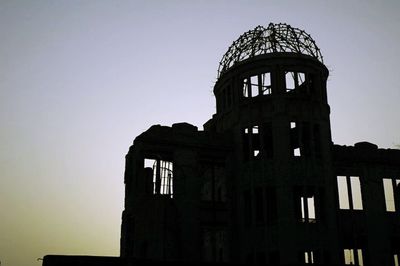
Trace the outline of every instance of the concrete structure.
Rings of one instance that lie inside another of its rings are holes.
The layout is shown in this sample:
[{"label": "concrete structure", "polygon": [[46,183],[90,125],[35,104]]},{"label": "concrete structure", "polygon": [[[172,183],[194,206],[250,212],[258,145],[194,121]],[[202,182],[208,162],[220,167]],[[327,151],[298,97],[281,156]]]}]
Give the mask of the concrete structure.
[{"label": "concrete structure", "polygon": [[[311,37],[303,31],[284,24],[271,24],[266,28],[259,26],[241,36],[228,50],[221,61],[214,90],[217,106],[216,114],[204,124],[204,131],[187,123],[178,123],[168,127],[155,125],[135,139],[126,157],[125,184],[125,209],[122,215],[121,246],[121,259],[96,258],[96,265],[126,265],[143,264],[149,260],[174,264],[219,263],[289,265],[313,264],[336,265],[399,265],[400,245],[400,150],[382,149],[368,142],[361,142],[349,147],[332,144],[330,121],[330,108],[327,101],[327,84],[328,72],[319,49]],[[67,259],[51,255],[44,261],[50,266]],[[77,265],[81,258],[73,257],[65,265]],[[85,258],[86,264],[91,258]]]},{"label": "concrete structure", "polygon": [[170,127],[154,126],[136,138],[126,157],[125,183],[126,187],[125,208],[122,219],[121,256],[183,261],[294,264],[298,263],[380,265],[398,265],[400,234],[399,211],[386,211],[385,197],[390,209],[392,199],[398,201],[395,208],[399,208],[400,150],[383,150],[370,143],[358,143],[352,148],[332,144],[326,85],[329,70],[324,66],[320,51],[309,34],[285,24],[271,24],[266,28],[260,26],[242,35],[228,50],[221,62],[214,90],[218,110],[204,126],[204,132],[187,123],[174,124]]}]

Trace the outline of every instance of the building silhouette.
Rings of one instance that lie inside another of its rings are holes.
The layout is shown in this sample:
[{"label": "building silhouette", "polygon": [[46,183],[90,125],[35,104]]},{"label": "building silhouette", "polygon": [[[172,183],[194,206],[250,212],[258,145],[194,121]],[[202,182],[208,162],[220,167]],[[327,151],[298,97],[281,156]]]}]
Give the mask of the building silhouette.
[{"label": "building silhouette", "polygon": [[[120,264],[136,261],[196,263],[259,264],[276,265],[316,264],[325,265],[399,265],[400,247],[400,150],[379,148],[373,143],[360,142],[352,146],[341,146],[332,143],[330,121],[330,107],[327,100],[327,79],[329,74],[320,51],[313,39],[306,32],[288,25],[271,23],[266,27],[259,26],[241,35],[230,47],[220,62],[217,81],[214,87],[217,111],[201,130],[189,123],[177,123],[170,127],[155,125],[137,137],[126,156],[125,183],[125,208],[122,215]],[[56,265],[58,256],[49,256],[47,265]]]}]

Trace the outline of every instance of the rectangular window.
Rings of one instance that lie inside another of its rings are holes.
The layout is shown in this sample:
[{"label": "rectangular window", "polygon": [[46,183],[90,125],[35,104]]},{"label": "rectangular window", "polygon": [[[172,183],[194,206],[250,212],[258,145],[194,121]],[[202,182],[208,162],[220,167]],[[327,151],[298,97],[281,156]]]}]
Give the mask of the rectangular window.
[{"label": "rectangular window", "polygon": [[252,126],[251,129],[252,136],[251,143],[253,152],[253,157],[258,157],[260,152],[261,145],[260,140],[259,127],[257,126]]},{"label": "rectangular window", "polygon": [[300,197],[301,209],[301,218],[302,222],[315,223],[316,220],[315,211],[314,196],[304,197]]},{"label": "rectangular window", "polygon": [[301,152],[299,140],[299,130],[297,124],[297,123],[292,121],[291,123],[290,121],[290,142],[292,154],[294,157],[298,157],[301,156]]},{"label": "rectangular window", "polygon": [[243,79],[243,95],[246,99],[247,98],[255,97],[259,95],[268,95],[272,93],[272,90],[270,73],[266,72],[268,73],[263,73],[251,76],[247,78]]},{"label": "rectangular window", "polygon": [[252,76],[251,78],[250,76],[251,92],[251,97],[254,97],[259,95],[259,85],[258,76]]},{"label": "rectangular window", "polygon": [[344,259],[345,265],[356,265],[363,266],[363,259],[362,250],[360,249],[344,249]]},{"label": "rectangular window", "polygon": [[313,251],[305,251],[304,254],[304,263],[307,264],[314,264],[314,256]]},{"label": "rectangular window", "polygon": [[153,176],[153,194],[168,195],[173,199],[173,163],[169,161],[166,161],[158,159],[145,159],[145,167],[151,167]]},{"label": "rectangular window", "polygon": [[339,204],[340,209],[350,209],[349,199],[348,194],[348,190],[347,185],[346,176],[338,176],[337,179],[338,186]]},{"label": "rectangular window", "polygon": [[267,95],[272,94],[272,89],[271,82],[270,73],[265,73],[261,74],[261,85],[262,93],[263,95]]},{"label": "rectangular window", "polygon": [[243,81],[243,96],[246,98],[251,97],[249,92],[250,90],[250,79],[246,78]]},{"label": "rectangular window", "polygon": [[394,266],[399,266],[399,258],[398,254],[394,254],[393,259],[394,257]]},{"label": "rectangular window", "polygon": [[246,128],[244,129],[243,134],[243,151],[244,159],[246,162],[249,158],[249,154],[251,158],[257,158],[260,156],[261,146],[260,136],[259,131],[259,127],[257,126],[251,126],[253,127]]},{"label": "rectangular window", "polygon": [[398,180],[385,178],[383,180],[384,195],[385,197],[386,210],[389,212],[396,212],[395,199],[394,187],[396,187],[400,182],[399,178]]},{"label": "rectangular window", "polygon": [[351,195],[353,200],[353,209],[356,210],[362,210],[363,208],[361,192],[361,188],[360,181],[359,177],[350,176],[351,191]]},{"label": "rectangular window", "polygon": [[305,74],[300,72],[295,72],[287,71],[285,74],[286,87],[286,91],[288,92],[293,90],[305,84]]},{"label": "rectangular window", "polygon": [[359,177],[355,176],[337,176],[338,193],[339,199],[339,209],[362,210],[363,208],[362,197],[360,181]]}]

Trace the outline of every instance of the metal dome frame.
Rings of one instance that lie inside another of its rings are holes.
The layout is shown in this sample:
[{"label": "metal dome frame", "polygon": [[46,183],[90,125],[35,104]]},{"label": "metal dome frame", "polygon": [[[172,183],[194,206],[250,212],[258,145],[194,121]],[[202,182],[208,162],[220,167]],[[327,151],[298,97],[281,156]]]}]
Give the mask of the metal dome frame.
[{"label": "metal dome frame", "polygon": [[283,23],[276,24],[270,23],[267,28],[262,26],[258,26],[253,30],[244,33],[231,45],[220,61],[218,71],[218,78],[229,69],[237,63],[256,56],[264,54],[285,52],[288,53],[295,53],[308,55],[315,58],[323,64],[323,57],[320,50],[311,36],[304,31],[297,28],[294,28],[287,24]]}]

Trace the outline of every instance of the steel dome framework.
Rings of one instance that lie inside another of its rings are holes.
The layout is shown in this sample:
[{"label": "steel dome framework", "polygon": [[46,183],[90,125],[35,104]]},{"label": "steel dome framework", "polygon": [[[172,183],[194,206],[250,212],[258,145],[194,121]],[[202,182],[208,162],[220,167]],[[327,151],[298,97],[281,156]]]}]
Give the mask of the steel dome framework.
[{"label": "steel dome framework", "polygon": [[323,58],[319,48],[309,34],[302,30],[283,23],[277,24],[270,23],[267,28],[262,26],[258,26],[254,29],[244,33],[230,46],[220,62],[218,70],[218,78],[225,72],[237,63],[256,56],[264,54],[285,52],[288,53],[295,53],[308,55],[315,58],[323,63]]}]

